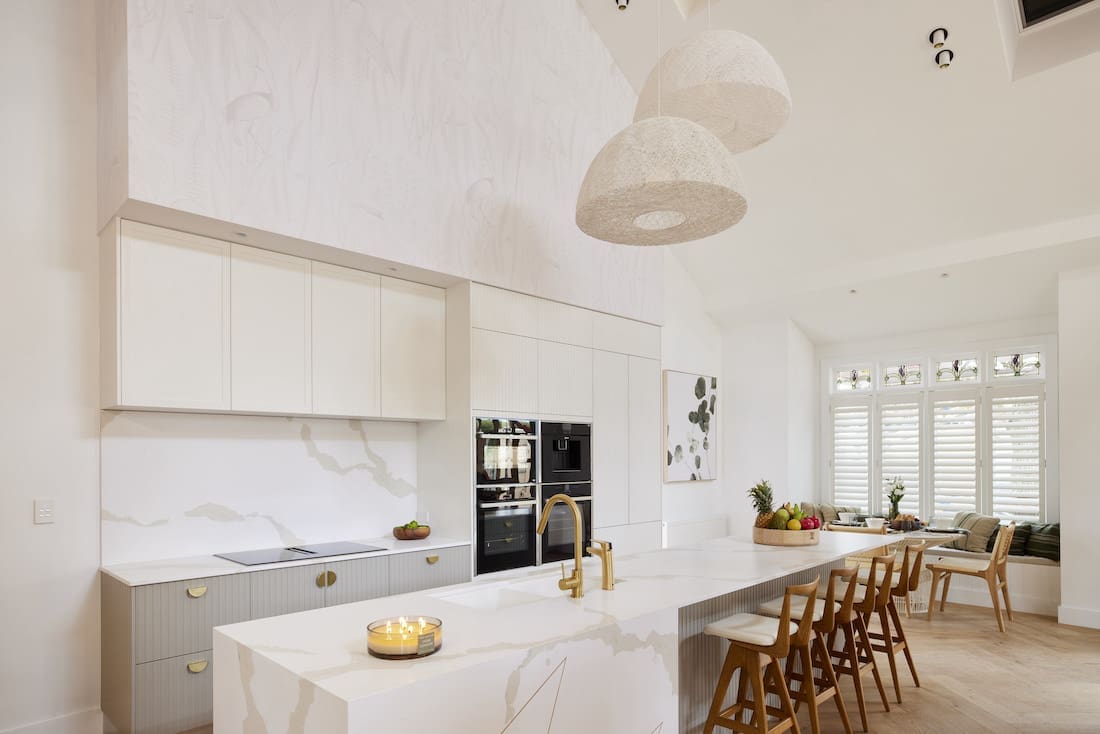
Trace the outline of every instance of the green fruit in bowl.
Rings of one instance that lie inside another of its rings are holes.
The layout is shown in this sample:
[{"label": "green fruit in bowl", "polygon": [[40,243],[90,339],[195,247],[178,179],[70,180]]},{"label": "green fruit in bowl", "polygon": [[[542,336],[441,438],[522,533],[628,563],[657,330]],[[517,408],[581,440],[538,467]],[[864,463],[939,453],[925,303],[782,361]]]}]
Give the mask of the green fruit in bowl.
[{"label": "green fruit in bowl", "polygon": [[783,529],[787,527],[787,524],[791,518],[789,512],[785,509],[781,508],[775,512],[772,523],[772,527],[775,529]]},{"label": "green fruit in bowl", "polygon": [[405,529],[411,529],[409,530],[415,529],[419,527],[419,523],[414,520],[407,523],[403,526]]}]

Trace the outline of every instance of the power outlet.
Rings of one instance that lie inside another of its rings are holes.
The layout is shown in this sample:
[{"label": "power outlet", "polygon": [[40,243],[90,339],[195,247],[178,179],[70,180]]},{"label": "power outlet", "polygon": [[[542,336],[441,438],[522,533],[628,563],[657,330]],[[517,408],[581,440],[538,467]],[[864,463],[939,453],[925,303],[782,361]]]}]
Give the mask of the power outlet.
[{"label": "power outlet", "polygon": [[36,499],[34,502],[34,524],[50,524],[54,523],[54,501],[51,499]]}]

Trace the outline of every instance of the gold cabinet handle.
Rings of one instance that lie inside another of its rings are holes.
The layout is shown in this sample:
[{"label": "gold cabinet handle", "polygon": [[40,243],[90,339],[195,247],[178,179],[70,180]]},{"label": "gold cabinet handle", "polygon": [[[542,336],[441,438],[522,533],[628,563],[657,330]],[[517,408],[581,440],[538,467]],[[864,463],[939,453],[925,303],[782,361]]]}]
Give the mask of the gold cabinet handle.
[{"label": "gold cabinet handle", "polygon": [[195,674],[201,673],[207,669],[208,665],[208,661],[204,659],[203,660],[195,661],[187,664],[187,669],[190,673]]},{"label": "gold cabinet handle", "polygon": [[436,564],[439,560],[439,555],[430,555],[425,558],[427,564],[432,565]]},{"label": "gold cabinet handle", "polygon": [[207,591],[207,586],[203,586],[191,587],[187,588],[187,596],[193,599],[198,599],[205,595]]},{"label": "gold cabinet handle", "polygon": [[335,584],[337,577],[334,571],[328,570],[317,575],[316,583],[319,588],[324,588],[328,586],[332,586]]}]

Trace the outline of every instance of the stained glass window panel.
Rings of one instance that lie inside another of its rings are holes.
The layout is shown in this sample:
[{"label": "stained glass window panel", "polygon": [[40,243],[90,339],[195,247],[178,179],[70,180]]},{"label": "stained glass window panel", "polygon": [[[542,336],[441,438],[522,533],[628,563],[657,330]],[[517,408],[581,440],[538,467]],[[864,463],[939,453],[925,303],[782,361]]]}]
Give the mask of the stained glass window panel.
[{"label": "stained glass window panel", "polygon": [[993,371],[994,377],[1010,377],[1029,376],[1036,377],[1040,375],[1041,364],[1039,352],[1002,355],[997,355],[994,360],[994,366]]},{"label": "stained glass window panel", "polygon": [[937,363],[936,382],[974,382],[978,380],[979,372],[977,359],[957,359],[948,361],[941,361]]},{"label": "stained glass window panel", "polygon": [[885,369],[883,377],[885,386],[922,385],[921,365],[918,363],[904,363],[899,365],[890,366]]},{"label": "stained glass window panel", "polygon": [[871,385],[871,373],[870,368],[837,370],[835,374],[835,386],[837,391],[861,391],[870,389]]}]

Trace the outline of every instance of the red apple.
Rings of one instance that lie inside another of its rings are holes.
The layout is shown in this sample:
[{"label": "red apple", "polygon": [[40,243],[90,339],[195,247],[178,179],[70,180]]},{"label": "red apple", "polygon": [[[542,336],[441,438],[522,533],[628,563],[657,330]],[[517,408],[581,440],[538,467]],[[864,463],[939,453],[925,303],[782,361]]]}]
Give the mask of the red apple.
[{"label": "red apple", "polygon": [[804,517],[801,522],[801,526],[802,530],[810,530],[814,529],[813,518],[809,517]]}]

